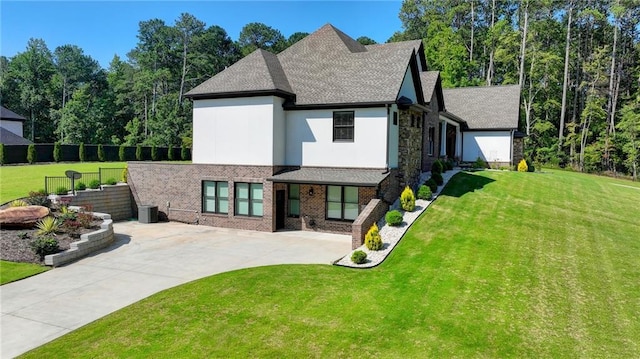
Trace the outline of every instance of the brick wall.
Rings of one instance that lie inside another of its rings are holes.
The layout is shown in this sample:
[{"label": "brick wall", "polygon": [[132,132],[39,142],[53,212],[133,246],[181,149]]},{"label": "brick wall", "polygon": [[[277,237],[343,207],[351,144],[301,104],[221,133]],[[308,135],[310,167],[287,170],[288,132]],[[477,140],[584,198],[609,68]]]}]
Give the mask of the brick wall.
[{"label": "brick wall", "polygon": [[380,199],[372,199],[366,206],[352,225],[352,249],[355,249],[359,247],[363,244],[367,232],[372,225],[382,218],[389,209],[389,205]]},{"label": "brick wall", "polygon": [[77,206],[81,206],[92,205],[93,211],[110,214],[112,220],[126,220],[132,218],[132,203],[130,190],[128,184],[119,184],[117,185],[105,185],[101,186],[101,190],[92,190],[76,191],[76,195],[62,196],[70,199],[70,205]]},{"label": "brick wall", "polygon": [[[440,146],[439,125],[440,119],[439,120],[438,101],[436,91],[434,91],[430,104],[432,111],[426,114],[423,129],[423,145],[422,168],[422,172],[430,171],[432,163],[438,158],[439,154]],[[429,128],[434,128],[434,136],[433,153],[429,154]]]},{"label": "brick wall", "polygon": [[[265,180],[280,169],[279,167],[265,166],[245,166],[223,165],[193,164],[179,164],[130,162],[128,166],[129,176],[128,180],[137,205],[146,204],[158,205],[159,211],[159,216],[171,220],[187,222],[219,227],[264,231],[275,231],[275,225],[273,189],[273,183]],[[263,183],[263,217],[234,216],[234,186],[235,182]],[[221,181],[227,181],[229,185],[229,214],[216,214],[202,213],[202,180]]]}]

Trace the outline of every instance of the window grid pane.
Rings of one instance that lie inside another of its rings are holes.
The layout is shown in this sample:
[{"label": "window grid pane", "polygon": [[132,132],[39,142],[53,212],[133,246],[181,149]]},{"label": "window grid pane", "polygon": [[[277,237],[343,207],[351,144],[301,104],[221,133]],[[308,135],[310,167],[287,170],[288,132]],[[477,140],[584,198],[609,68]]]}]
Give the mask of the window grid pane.
[{"label": "window grid pane", "polygon": [[333,113],[333,122],[334,132],[333,130],[334,141],[339,140],[354,141],[354,111],[338,111]]}]

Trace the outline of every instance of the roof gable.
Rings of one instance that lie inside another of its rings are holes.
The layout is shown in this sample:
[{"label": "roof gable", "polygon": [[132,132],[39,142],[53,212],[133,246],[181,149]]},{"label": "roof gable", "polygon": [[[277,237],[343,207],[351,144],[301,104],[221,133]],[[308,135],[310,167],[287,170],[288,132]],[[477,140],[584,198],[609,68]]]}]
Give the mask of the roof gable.
[{"label": "roof gable", "polygon": [[503,86],[467,87],[448,89],[443,89],[446,111],[451,113],[465,120],[470,130],[499,129],[517,129],[519,120],[520,108],[520,89],[519,85],[507,85]]},{"label": "roof gable", "polygon": [[7,145],[28,145],[33,143],[29,140],[24,138],[8,130],[3,127],[0,127],[0,143]]},{"label": "roof gable", "polygon": [[4,120],[15,121],[20,121],[22,122],[26,121],[26,118],[17,114],[14,112],[2,106],[0,106],[0,119]]}]

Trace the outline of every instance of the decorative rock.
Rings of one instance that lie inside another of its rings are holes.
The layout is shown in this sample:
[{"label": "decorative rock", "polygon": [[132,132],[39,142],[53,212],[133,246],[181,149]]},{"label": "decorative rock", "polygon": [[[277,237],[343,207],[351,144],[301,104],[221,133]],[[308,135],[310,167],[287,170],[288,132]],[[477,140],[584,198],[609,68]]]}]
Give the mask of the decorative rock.
[{"label": "decorative rock", "polygon": [[0,225],[4,227],[17,228],[30,228],[34,227],[37,221],[49,215],[49,208],[43,206],[32,205],[28,206],[16,207],[11,207],[1,210],[0,211]]}]

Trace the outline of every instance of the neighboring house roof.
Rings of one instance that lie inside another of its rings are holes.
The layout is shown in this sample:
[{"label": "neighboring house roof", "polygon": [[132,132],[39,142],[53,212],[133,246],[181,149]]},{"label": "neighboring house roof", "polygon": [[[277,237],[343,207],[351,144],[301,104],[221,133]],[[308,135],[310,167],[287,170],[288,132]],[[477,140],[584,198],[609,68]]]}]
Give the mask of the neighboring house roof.
[{"label": "neighboring house roof", "polygon": [[0,143],[7,145],[28,145],[33,143],[31,141],[20,136],[0,126]]},{"label": "neighboring house roof", "polygon": [[415,54],[422,50],[421,40],[364,46],[331,25],[327,24],[315,32],[307,36],[279,54],[274,55],[262,50],[257,50],[228,68],[188,92],[185,96],[195,98],[215,98],[246,95],[254,95],[276,90],[295,93],[295,106],[309,106],[331,104],[392,103],[396,100],[409,65],[415,61]]},{"label": "neighboring house roof", "polygon": [[520,105],[520,89],[519,85],[505,85],[503,86],[466,87],[443,90],[445,103],[446,111],[451,113],[466,121],[470,130],[507,129],[518,129]]},{"label": "neighboring house roof", "polygon": [[283,183],[323,184],[336,185],[369,186],[375,186],[382,182],[389,174],[389,172],[381,169],[352,169],[332,168],[302,167],[301,168],[292,170],[286,170],[270,177],[268,180]]},{"label": "neighboring house roof", "polygon": [[26,121],[26,118],[17,114],[14,112],[4,107],[0,106],[0,119],[4,120],[15,121],[19,121],[23,122]]}]

